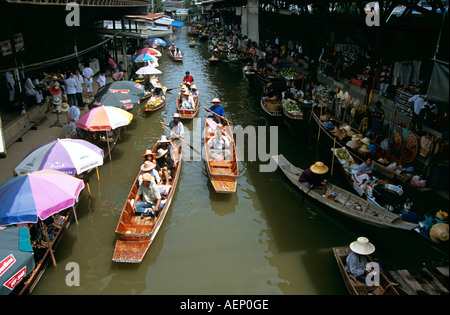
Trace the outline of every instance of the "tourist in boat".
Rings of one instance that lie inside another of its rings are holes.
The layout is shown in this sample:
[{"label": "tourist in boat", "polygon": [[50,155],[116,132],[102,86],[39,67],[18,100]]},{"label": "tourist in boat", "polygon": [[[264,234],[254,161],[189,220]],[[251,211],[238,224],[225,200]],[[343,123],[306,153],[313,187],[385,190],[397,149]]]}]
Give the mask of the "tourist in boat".
[{"label": "tourist in boat", "polygon": [[[160,139],[157,141],[157,145],[156,150],[157,151],[162,148],[162,149],[170,151],[169,152],[170,156],[173,156],[173,149],[171,143],[171,142],[165,135],[161,135]],[[156,159],[156,154],[155,157]]]},{"label": "tourist in boat", "polygon": [[194,100],[194,102],[195,102],[199,95],[197,88],[195,84],[192,84],[190,90],[190,92]]},{"label": "tourist in boat", "polygon": [[207,144],[210,149],[210,157],[215,160],[223,160],[230,159],[231,153],[229,149],[230,147],[231,140],[228,135],[224,134],[221,128],[223,126],[220,124],[218,124],[216,130],[215,135],[208,140]]},{"label": "tourist in boat", "polygon": [[176,48],[176,50],[174,54],[175,57],[182,57],[182,56],[181,52],[179,48]]},{"label": "tourist in boat", "polygon": [[323,164],[323,162],[318,161],[309,168],[305,169],[301,174],[299,178],[299,182],[306,186],[308,188],[318,188],[322,187],[327,184],[327,179],[324,178],[324,173],[325,175],[328,171],[328,167],[327,166]]},{"label": "tourist in boat", "polygon": [[181,107],[182,109],[193,110],[195,107],[195,103],[193,98],[190,93],[186,90],[182,93],[182,97],[183,96],[181,103]]},{"label": "tourist in boat", "polygon": [[[365,237],[358,237],[358,239],[350,244],[351,253],[347,256],[346,261],[345,268],[350,277],[355,281],[359,282],[366,283],[366,280],[370,273],[375,274],[373,268],[368,269],[368,262],[367,255],[372,254],[375,250],[375,246],[369,242],[369,240]],[[382,273],[381,266],[379,265],[380,270],[378,272]]]},{"label": "tourist in boat", "polygon": [[226,121],[222,118],[217,115],[219,115],[223,117],[225,117],[225,112],[223,108],[220,104],[221,102],[218,98],[214,98],[211,102],[213,105],[208,109],[213,112],[213,119],[216,123],[224,125],[227,125]]},{"label": "tourist in boat", "polygon": [[356,170],[354,174],[354,177],[358,183],[362,183],[369,180],[374,168],[374,165],[371,158],[369,157],[362,163],[359,166]]},{"label": "tourist in boat", "polygon": [[173,132],[169,135],[169,139],[173,141],[179,138],[183,138],[184,136],[184,127],[181,121],[179,121],[179,117],[180,117],[179,113],[174,113],[173,115],[173,119],[168,125],[169,129]]},{"label": "tourist in boat", "polygon": [[169,48],[169,49],[173,56],[175,53],[176,48],[174,43],[172,43],[170,47]]},{"label": "tourist in boat", "polygon": [[[142,185],[139,186],[134,203],[136,208],[135,213],[137,214],[141,214],[141,218],[148,216],[156,217],[157,215],[162,209],[164,205],[161,202],[161,195],[159,190],[156,184],[155,179],[151,174],[145,173],[142,177]],[[141,201],[138,202],[139,197]]]},{"label": "tourist in boat", "polygon": [[141,173],[138,178],[138,185],[140,186],[142,183],[142,178],[145,173],[150,173],[155,179],[156,184],[160,184],[161,183],[161,179],[157,170],[156,169],[156,163],[154,163],[148,160],[147,160],[140,166]]},{"label": "tourist in boat", "polygon": [[145,153],[141,156],[144,158],[144,162],[147,161],[149,161],[153,163],[156,163],[156,154],[154,153],[149,149],[147,149]]},{"label": "tourist in boat", "polygon": [[189,82],[187,83],[192,84],[193,84],[194,80],[195,79],[191,76],[189,71],[186,71],[185,73],[185,77],[183,79],[183,83]]},{"label": "tourist in boat", "polygon": [[169,150],[161,148],[157,150],[156,158],[157,162],[156,169],[159,173],[160,176],[163,180],[164,184],[168,184],[170,180],[173,173],[174,167],[174,162],[170,156],[168,155]]}]

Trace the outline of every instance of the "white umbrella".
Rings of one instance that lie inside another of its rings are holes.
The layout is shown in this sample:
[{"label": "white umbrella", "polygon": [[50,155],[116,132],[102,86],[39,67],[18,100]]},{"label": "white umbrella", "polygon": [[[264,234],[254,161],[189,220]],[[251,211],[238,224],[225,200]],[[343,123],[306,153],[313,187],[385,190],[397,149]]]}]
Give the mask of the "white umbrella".
[{"label": "white umbrella", "polygon": [[154,67],[152,66],[144,66],[146,67],[142,67],[136,71],[136,74],[149,75],[157,74],[161,74],[162,72]]}]

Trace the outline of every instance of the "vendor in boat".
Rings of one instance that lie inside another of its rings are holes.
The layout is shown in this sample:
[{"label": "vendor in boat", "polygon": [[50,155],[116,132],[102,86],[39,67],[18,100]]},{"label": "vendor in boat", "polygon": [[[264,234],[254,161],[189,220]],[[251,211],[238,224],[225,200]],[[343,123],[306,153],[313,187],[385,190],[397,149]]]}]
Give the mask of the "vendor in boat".
[{"label": "vendor in boat", "polygon": [[214,98],[211,102],[213,105],[208,109],[213,112],[213,119],[216,123],[224,125],[227,125],[226,121],[222,118],[218,116],[226,117],[225,116],[225,112],[223,108],[220,104],[221,102],[218,98]]},{"label": "vendor in boat", "polygon": [[157,162],[156,169],[159,173],[160,176],[163,180],[164,184],[169,184],[169,182],[173,173],[174,169],[174,162],[170,156],[168,154],[168,150],[165,150],[161,148],[157,151],[156,158]]},{"label": "vendor in boat", "polygon": [[172,141],[184,137],[184,127],[180,120],[179,122],[179,117],[180,117],[179,113],[174,113],[173,115],[173,119],[168,125],[168,126],[172,132],[169,136],[169,137]]},{"label": "vendor in boat", "polygon": [[269,81],[264,89],[263,97],[264,101],[275,101],[277,98],[277,96],[275,92],[273,87],[273,83]]},{"label": "vendor in boat", "polygon": [[371,180],[370,179],[370,177],[374,169],[374,165],[372,160],[369,156],[363,163],[362,162],[356,170],[354,174],[354,177],[357,182],[361,184],[365,181]]},{"label": "vendor in boat", "polygon": [[372,272],[374,272],[372,267],[371,271],[367,269],[368,260],[366,256],[372,254],[375,250],[375,246],[369,242],[369,240],[365,237],[358,237],[358,239],[350,244],[351,253],[347,256],[346,261],[345,268],[351,279],[352,279],[356,282],[366,283],[367,276]]},{"label": "vendor in boat", "polygon": [[301,174],[298,181],[308,188],[319,188],[327,184],[327,179],[324,178],[324,175],[328,172],[328,168],[327,166],[323,164],[323,162],[318,161],[309,168],[305,169]]},{"label": "vendor in boat", "polygon": [[[134,203],[136,208],[135,213],[137,214],[141,214],[141,218],[148,216],[156,217],[163,207],[164,206],[161,202],[161,195],[159,190],[157,187],[155,179],[150,173],[145,173],[142,177],[142,185],[139,186]],[[141,201],[138,202],[139,197]]]}]

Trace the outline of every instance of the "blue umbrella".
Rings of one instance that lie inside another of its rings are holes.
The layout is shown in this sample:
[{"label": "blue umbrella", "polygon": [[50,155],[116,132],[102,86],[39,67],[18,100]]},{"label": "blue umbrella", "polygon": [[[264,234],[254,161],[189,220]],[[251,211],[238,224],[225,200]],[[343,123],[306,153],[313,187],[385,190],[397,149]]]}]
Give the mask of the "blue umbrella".
[{"label": "blue umbrella", "polygon": [[154,59],[154,57],[148,54],[140,54],[142,55],[135,56],[132,60],[132,62],[140,62],[153,61]]},{"label": "blue umbrella", "polygon": [[10,226],[0,230],[0,295],[5,295],[10,294],[17,284],[23,281],[24,277],[34,270],[35,267],[33,250],[30,243],[30,236],[27,227],[14,227]]},{"label": "blue umbrella", "polygon": [[161,46],[165,47],[167,45],[165,41],[159,38],[152,38],[148,40],[151,41],[158,43]]}]

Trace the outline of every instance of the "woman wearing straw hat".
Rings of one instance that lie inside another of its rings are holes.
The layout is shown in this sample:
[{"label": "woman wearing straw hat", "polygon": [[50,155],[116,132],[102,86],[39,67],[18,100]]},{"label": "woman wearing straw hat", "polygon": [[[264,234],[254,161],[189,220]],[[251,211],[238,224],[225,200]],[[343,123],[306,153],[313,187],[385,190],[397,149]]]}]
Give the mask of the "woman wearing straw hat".
[{"label": "woman wearing straw hat", "polygon": [[365,237],[358,237],[358,239],[350,244],[351,253],[347,256],[345,268],[349,275],[353,280],[365,283],[367,275],[370,271],[366,269],[368,262],[367,255],[372,254],[375,250],[375,246],[369,242],[369,240]]},{"label": "woman wearing straw hat", "polygon": [[306,186],[307,188],[311,188],[313,187],[318,188],[322,186],[326,185],[327,181],[324,177],[324,173],[325,175],[328,171],[328,167],[327,166],[323,164],[323,162],[318,161],[309,168],[305,169],[301,174],[299,178],[299,182]]},{"label": "woman wearing straw hat", "polygon": [[227,125],[226,121],[217,115],[219,115],[225,118],[225,112],[222,106],[220,105],[221,101],[217,98],[212,98],[214,99],[210,102],[213,104],[209,109],[210,111],[214,112],[213,116],[213,120],[217,123],[219,123],[223,125],[223,126]]}]

